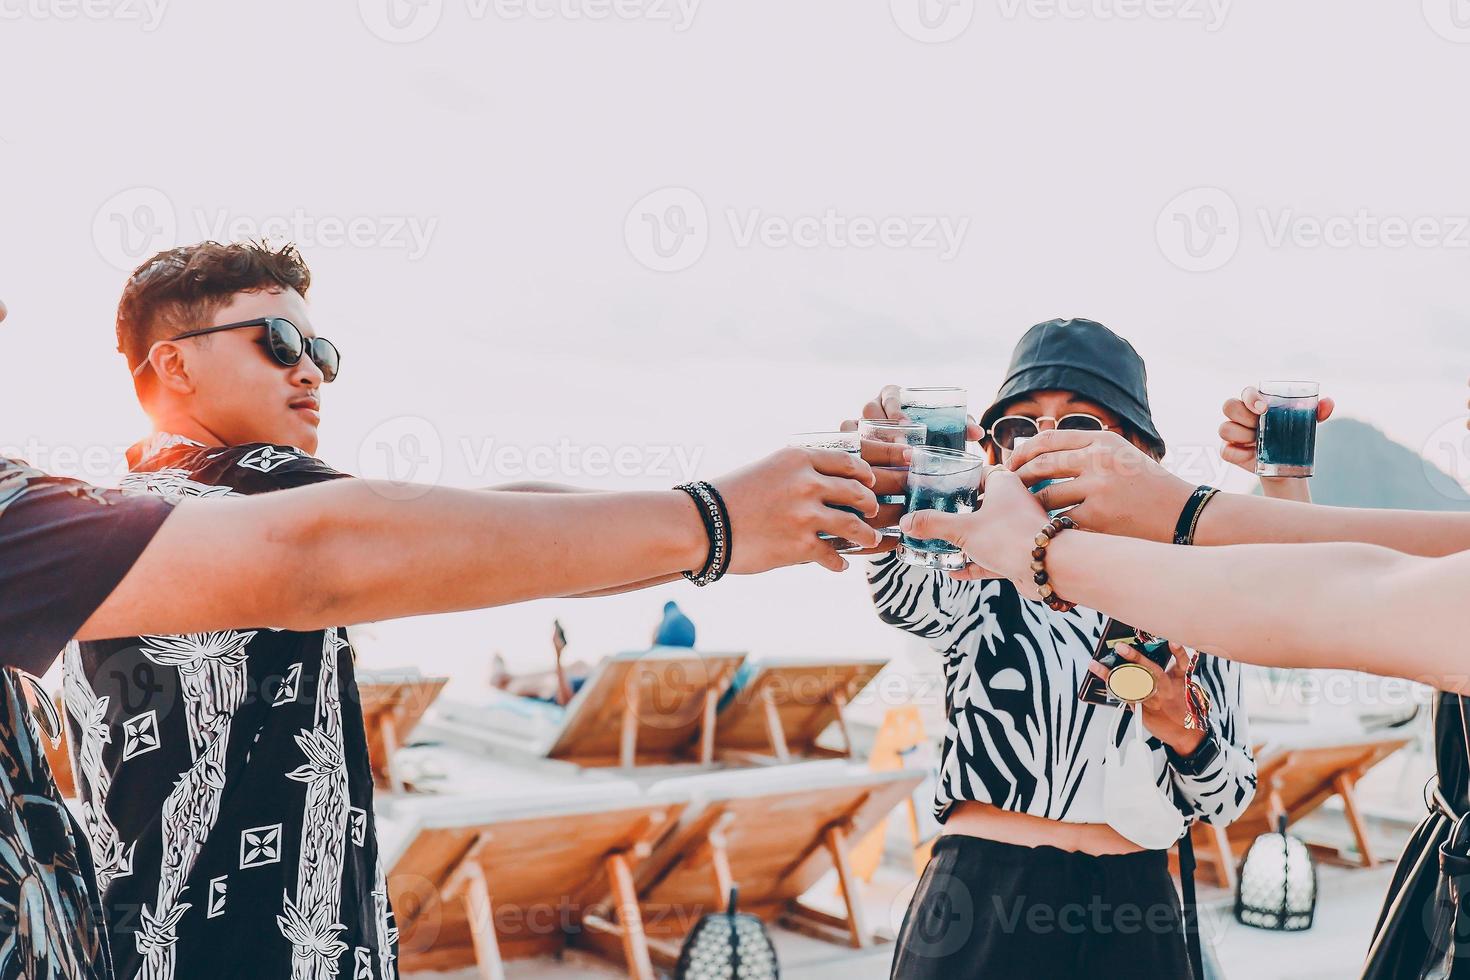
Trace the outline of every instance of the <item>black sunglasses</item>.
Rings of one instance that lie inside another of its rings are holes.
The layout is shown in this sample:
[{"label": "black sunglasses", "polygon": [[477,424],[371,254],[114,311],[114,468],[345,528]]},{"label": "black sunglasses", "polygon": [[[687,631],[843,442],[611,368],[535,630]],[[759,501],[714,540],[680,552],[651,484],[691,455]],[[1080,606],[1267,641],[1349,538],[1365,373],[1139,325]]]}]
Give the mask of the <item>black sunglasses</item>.
[{"label": "black sunglasses", "polygon": [[[174,341],[226,331],[256,327],[266,327],[265,348],[275,362],[285,367],[293,367],[299,364],[303,355],[307,355],[322,373],[324,383],[331,383],[338,376],[340,368],[340,352],[331,342],[323,338],[307,338],[294,323],[284,317],[264,317],[191,331],[169,338]],[[138,377],[151,363],[146,359],[132,373]]]}]

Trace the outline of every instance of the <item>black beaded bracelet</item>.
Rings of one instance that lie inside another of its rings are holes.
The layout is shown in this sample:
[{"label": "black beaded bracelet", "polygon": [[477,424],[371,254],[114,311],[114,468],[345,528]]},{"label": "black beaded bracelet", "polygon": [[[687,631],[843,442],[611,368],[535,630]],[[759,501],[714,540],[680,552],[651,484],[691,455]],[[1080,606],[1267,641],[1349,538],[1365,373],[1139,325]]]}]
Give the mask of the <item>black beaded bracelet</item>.
[{"label": "black beaded bracelet", "polygon": [[1208,502],[1220,491],[1216,488],[1201,484],[1191,495],[1181,512],[1175,528],[1173,543],[1177,545],[1192,545],[1201,513]]},{"label": "black beaded bracelet", "polygon": [[695,503],[709,539],[709,553],[705,563],[698,572],[684,571],[683,576],[700,588],[717,581],[725,575],[730,565],[731,546],[730,523],[723,499],[712,485],[704,481],[697,481],[674,488],[689,494]]}]

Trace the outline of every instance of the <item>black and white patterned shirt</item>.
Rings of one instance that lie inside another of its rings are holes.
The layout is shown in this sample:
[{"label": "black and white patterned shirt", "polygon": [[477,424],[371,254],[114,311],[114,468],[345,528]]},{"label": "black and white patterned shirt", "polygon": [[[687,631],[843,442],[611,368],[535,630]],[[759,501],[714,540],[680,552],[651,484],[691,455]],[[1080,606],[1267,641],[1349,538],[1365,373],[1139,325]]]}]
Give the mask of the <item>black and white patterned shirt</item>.
[{"label": "black and white patterned shirt", "polygon": [[[262,628],[74,644],[66,651],[64,694],[84,822],[92,844],[117,974],[154,980],[240,977],[303,980],[388,980],[396,975],[397,939],[377,850],[369,758],[348,639],[341,628],[301,633]],[[154,437],[123,485],[169,498],[262,493],[344,476],[296,449],[265,444],[210,449],[177,437]]]},{"label": "black and white patterned shirt", "polygon": [[[936,786],[935,815],[942,822],[957,801],[980,801],[1004,809],[1065,822],[1104,823],[1104,761],[1108,738],[1125,738],[1135,720],[1119,721],[1123,708],[1094,706],[1076,698],[1107,617],[1082,607],[1061,614],[1042,602],[1022,598],[1011,583],[1002,580],[958,581],[940,573],[905,565],[890,553],[870,561],[869,585],[880,619],[924,639],[943,658],[947,725]],[[1172,783],[1176,801],[1189,816],[1223,826],[1240,816],[1254,795],[1256,774],[1241,703],[1241,674],[1236,663],[1201,654],[1195,674],[1213,701],[1209,720],[1222,745],[1216,761],[1196,777],[1177,771],[1169,763],[1162,742],[1149,737],[1159,787]]]}]

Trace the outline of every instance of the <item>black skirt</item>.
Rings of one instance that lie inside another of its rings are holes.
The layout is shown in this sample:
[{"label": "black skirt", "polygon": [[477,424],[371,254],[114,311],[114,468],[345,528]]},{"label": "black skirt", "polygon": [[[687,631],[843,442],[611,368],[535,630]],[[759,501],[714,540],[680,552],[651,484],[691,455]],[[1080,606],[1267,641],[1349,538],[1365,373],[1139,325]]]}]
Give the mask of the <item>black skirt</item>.
[{"label": "black skirt", "polygon": [[1183,930],[1180,900],[1168,871],[1166,851],[1099,857],[1047,847],[1022,847],[959,835],[939,836],[898,936],[891,976],[897,980],[938,980],[1093,977],[1186,980],[1191,977]]}]

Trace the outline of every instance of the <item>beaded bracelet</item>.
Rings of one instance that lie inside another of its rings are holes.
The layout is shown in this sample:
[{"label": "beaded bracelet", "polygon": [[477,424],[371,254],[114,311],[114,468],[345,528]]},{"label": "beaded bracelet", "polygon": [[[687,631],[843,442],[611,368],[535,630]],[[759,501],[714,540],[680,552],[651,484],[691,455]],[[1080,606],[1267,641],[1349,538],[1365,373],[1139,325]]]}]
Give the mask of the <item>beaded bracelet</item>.
[{"label": "beaded bracelet", "polygon": [[1072,610],[1076,604],[1062,599],[1051,584],[1045,565],[1046,550],[1057,534],[1064,530],[1076,529],[1077,525],[1071,518],[1064,515],[1051,519],[1035,536],[1035,547],[1032,552],[1031,570],[1042,599],[1053,611],[1064,612]]},{"label": "beaded bracelet", "polygon": [[688,494],[696,504],[709,539],[709,553],[705,563],[698,572],[683,571],[683,576],[700,588],[721,579],[729,569],[732,543],[729,528],[728,512],[723,499],[712,485],[704,481],[697,481],[674,488]]}]

